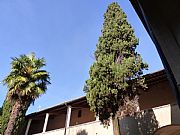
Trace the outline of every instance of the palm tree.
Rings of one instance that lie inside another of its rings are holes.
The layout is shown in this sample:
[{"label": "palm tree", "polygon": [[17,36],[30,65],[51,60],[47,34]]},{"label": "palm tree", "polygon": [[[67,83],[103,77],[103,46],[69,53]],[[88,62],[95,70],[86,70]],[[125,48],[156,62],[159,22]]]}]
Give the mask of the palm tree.
[{"label": "palm tree", "polygon": [[44,70],[40,69],[44,66],[45,66],[45,62],[44,58],[36,58],[34,53],[29,54],[31,55],[20,55],[19,59],[18,57],[12,58],[11,69],[12,67],[10,74],[3,80],[4,84],[6,84],[9,90],[8,93],[7,98],[12,101],[14,102],[14,107],[13,105],[12,110],[7,127],[5,131],[5,135],[12,135],[15,127],[15,123],[17,118],[18,118],[20,110],[22,110],[25,105],[28,108],[31,103],[35,101],[38,97],[46,92],[47,88],[47,84],[50,84],[49,79],[50,81],[49,73]]}]

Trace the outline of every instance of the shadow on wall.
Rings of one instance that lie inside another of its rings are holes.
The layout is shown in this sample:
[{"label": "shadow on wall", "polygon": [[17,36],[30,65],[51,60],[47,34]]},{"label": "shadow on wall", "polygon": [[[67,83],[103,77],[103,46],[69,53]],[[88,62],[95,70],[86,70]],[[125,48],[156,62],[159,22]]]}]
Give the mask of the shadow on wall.
[{"label": "shadow on wall", "polygon": [[87,134],[86,130],[83,129],[83,130],[78,131],[76,135],[88,135],[88,132]]},{"label": "shadow on wall", "polygon": [[171,107],[171,120],[172,124],[178,124],[179,126],[180,122],[180,116],[179,118],[180,114],[180,110],[178,105],[176,104],[172,104]]},{"label": "shadow on wall", "polygon": [[152,109],[148,109],[150,110],[145,110],[138,113],[137,114],[136,116],[132,117],[125,117],[121,120],[120,121],[120,127],[121,135],[152,135],[158,128],[158,120],[157,122],[156,117]]}]

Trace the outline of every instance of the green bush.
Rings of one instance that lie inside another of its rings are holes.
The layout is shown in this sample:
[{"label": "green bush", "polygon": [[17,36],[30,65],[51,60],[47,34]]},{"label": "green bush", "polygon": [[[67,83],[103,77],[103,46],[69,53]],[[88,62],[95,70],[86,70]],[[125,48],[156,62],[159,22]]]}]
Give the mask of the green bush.
[{"label": "green bush", "polygon": [[13,103],[6,99],[3,104],[2,110],[2,114],[1,129],[1,134],[4,135],[5,130],[7,126],[9,119],[12,109]]}]

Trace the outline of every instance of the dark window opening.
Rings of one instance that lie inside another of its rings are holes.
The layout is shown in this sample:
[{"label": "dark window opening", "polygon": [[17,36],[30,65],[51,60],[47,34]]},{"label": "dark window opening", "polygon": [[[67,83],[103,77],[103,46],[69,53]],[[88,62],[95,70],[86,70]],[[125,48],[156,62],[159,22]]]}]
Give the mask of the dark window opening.
[{"label": "dark window opening", "polygon": [[79,110],[78,113],[78,117],[81,117],[82,115],[82,110]]}]

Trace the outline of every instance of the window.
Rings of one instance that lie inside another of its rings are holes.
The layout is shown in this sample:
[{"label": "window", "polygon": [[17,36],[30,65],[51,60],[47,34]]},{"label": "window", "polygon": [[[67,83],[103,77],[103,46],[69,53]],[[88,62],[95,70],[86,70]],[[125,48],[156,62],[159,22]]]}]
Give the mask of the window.
[{"label": "window", "polygon": [[78,113],[78,118],[82,116],[82,110],[79,110]]}]

